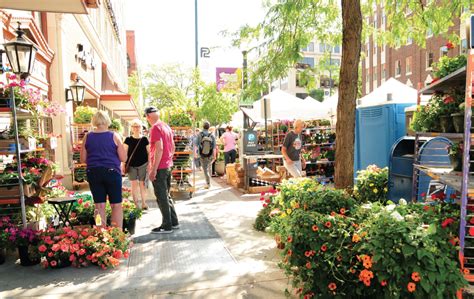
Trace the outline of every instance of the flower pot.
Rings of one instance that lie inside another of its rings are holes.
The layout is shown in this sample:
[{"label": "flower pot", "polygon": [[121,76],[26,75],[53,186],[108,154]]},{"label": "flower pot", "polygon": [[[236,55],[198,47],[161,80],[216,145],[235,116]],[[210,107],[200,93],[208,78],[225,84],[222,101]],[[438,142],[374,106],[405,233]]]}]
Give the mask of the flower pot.
[{"label": "flower pot", "polygon": [[215,164],[215,170],[218,175],[224,175],[225,171],[225,162],[223,161],[217,161]]},{"label": "flower pot", "polygon": [[451,116],[447,115],[442,115],[444,116],[440,116],[440,120],[441,130],[443,133],[450,133],[454,132],[454,128]]},{"label": "flower pot", "polygon": [[6,259],[6,249],[4,248],[0,248],[0,265],[4,263]]},{"label": "flower pot", "polygon": [[453,121],[454,128],[456,133],[463,133],[464,131],[464,114],[460,113],[453,113],[455,114],[451,114]]},{"label": "flower pot", "polygon": [[128,220],[124,220],[123,225],[123,230],[131,235],[135,234],[136,222],[136,218],[132,217],[134,218],[129,218]]},{"label": "flower pot", "polygon": [[462,171],[462,157],[460,156],[455,156],[449,155],[450,161],[453,168],[453,171]]},{"label": "flower pot", "polygon": [[20,262],[22,266],[29,266],[36,265],[40,263],[40,259],[39,258],[33,259],[30,257],[29,250],[29,246],[18,246],[18,251],[20,259]]}]

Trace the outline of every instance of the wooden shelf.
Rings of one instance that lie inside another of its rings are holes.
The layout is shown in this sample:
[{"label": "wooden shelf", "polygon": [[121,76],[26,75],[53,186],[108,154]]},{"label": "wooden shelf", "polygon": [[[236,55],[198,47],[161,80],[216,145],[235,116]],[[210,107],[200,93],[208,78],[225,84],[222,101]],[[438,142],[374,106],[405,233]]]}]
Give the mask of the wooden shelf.
[{"label": "wooden shelf", "polygon": [[[43,148],[37,148],[34,150],[20,150],[20,154],[30,153],[34,152],[38,152],[45,151],[45,149]],[[0,155],[15,155],[16,153],[16,151],[0,151]]]},{"label": "wooden shelf", "polygon": [[[463,139],[464,137],[464,133],[447,133],[429,132],[416,132],[416,134],[420,137],[445,137],[449,139]],[[474,134],[471,133],[471,139],[474,139]]]},{"label": "wooden shelf", "polygon": [[74,168],[82,168],[87,167],[87,164],[83,163],[76,163],[72,166],[74,166]]},{"label": "wooden shelf", "polygon": [[20,198],[0,198],[0,205],[15,204],[20,204]]},{"label": "wooden shelf", "polygon": [[176,152],[173,154],[178,155],[182,155],[191,154],[194,152],[190,151],[183,151],[179,152]]},{"label": "wooden shelf", "polygon": [[445,93],[454,86],[464,86],[466,82],[466,66],[452,73],[431,84],[424,88],[419,91],[420,94],[426,95],[430,95],[436,92],[441,92]]},{"label": "wooden shelf", "polygon": [[181,170],[177,169],[173,169],[175,170],[172,170],[172,174],[175,173],[191,173],[194,171],[191,169],[183,169]]},{"label": "wooden shelf", "polygon": [[[452,168],[430,167],[419,165],[414,164],[414,167],[432,178],[441,182],[451,187],[457,191],[461,193],[462,181],[462,172],[456,172],[452,171]],[[474,197],[474,180],[469,180],[468,191],[468,197]]]}]

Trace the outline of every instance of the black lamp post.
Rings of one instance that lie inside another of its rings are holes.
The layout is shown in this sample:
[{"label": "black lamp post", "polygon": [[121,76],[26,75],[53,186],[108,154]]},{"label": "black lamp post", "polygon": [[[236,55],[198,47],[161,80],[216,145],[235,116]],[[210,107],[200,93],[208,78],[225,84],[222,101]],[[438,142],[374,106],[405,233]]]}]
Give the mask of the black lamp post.
[{"label": "black lamp post", "polygon": [[21,79],[26,79],[30,74],[33,69],[35,58],[38,48],[33,44],[24,39],[23,36],[26,33],[20,29],[21,22],[18,22],[18,29],[16,30],[17,38],[13,41],[4,44],[5,52],[10,64],[13,73],[20,75]]},{"label": "black lamp post", "polygon": [[79,83],[80,78],[77,78],[75,84],[71,85],[69,89],[66,89],[66,101],[71,101],[71,100],[77,104],[77,105],[81,105],[84,100],[85,92],[85,85]]}]

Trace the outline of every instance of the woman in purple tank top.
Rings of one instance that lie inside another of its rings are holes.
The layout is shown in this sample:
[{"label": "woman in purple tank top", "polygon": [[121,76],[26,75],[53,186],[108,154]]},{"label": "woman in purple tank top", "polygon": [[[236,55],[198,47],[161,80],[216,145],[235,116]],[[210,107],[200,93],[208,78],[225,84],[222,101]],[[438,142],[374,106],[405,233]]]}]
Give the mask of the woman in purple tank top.
[{"label": "woman in purple tank top", "polygon": [[123,214],[121,202],[122,202],[122,187],[121,162],[125,162],[128,157],[120,137],[117,133],[109,131],[108,128],[111,122],[107,112],[99,111],[92,117],[92,126],[96,128],[84,137],[81,150],[81,162],[87,164],[87,176],[90,188],[96,207],[96,214],[100,215],[102,227],[106,225],[106,215],[105,210],[107,196],[112,209],[112,225],[117,227],[122,228]]}]

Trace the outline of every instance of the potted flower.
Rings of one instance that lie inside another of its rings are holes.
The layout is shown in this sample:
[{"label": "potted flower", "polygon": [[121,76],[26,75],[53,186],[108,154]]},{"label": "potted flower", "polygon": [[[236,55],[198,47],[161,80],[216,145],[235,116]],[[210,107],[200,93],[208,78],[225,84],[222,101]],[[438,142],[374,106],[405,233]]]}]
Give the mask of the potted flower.
[{"label": "potted flower", "polygon": [[6,216],[2,216],[4,217],[0,217],[0,265],[4,263],[6,258],[6,250],[11,247],[11,243],[9,241],[9,229],[12,225],[10,221],[10,218]]},{"label": "potted flower", "polygon": [[45,268],[61,268],[68,267],[77,259],[77,255],[83,256],[83,262],[86,262],[85,255],[87,253],[79,241],[84,237],[76,231],[68,227],[57,229],[51,227],[40,234],[40,240],[38,244],[38,250],[43,260],[41,265]]},{"label": "potted flower", "polygon": [[98,109],[87,106],[79,106],[75,108],[74,117],[74,122],[77,124],[90,124],[92,119],[92,116],[98,111],[96,110]]},{"label": "potted flower", "polygon": [[29,266],[39,264],[40,260],[36,245],[37,245],[38,241],[38,231],[29,228],[23,229],[18,228],[12,225],[8,230],[9,236],[9,240],[12,244],[12,245],[17,247],[20,259],[21,266]]},{"label": "potted flower", "polygon": [[452,167],[453,167],[453,171],[462,171],[462,165],[463,147],[463,143],[461,142],[457,142],[459,143],[454,143],[450,146],[448,146],[448,153]]},{"label": "potted flower", "polygon": [[[135,204],[132,200],[126,199],[122,199],[123,220],[122,229],[132,235],[135,233],[136,221],[141,218],[142,214],[142,210],[137,206]],[[111,217],[112,211],[109,203],[107,202],[106,206],[107,224],[111,226]]]},{"label": "potted flower", "polygon": [[77,192],[74,196],[77,200],[73,205],[71,212],[71,220],[74,225],[94,225],[95,222],[94,217],[95,205],[92,196],[89,194],[83,193],[83,194]]},{"label": "potted flower", "polygon": [[[454,113],[452,114],[454,126],[457,133],[463,133],[464,131],[464,123],[465,107],[465,103],[463,102],[458,105],[458,110]],[[472,113],[471,116],[471,132],[473,132],[474,130],[473,126],[474,122],[474,113]],[[471,107],[471,111],[473,111],[473,107]]]}]

